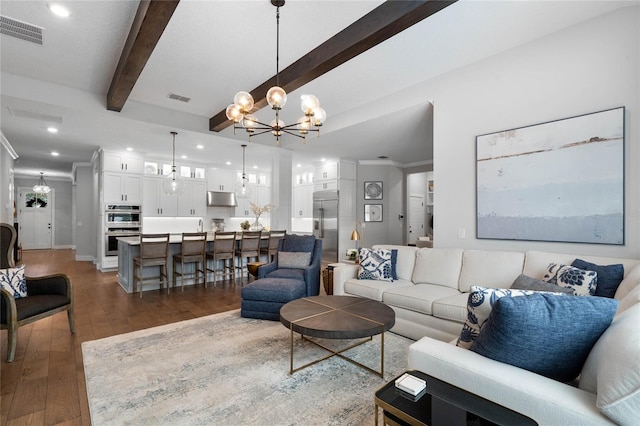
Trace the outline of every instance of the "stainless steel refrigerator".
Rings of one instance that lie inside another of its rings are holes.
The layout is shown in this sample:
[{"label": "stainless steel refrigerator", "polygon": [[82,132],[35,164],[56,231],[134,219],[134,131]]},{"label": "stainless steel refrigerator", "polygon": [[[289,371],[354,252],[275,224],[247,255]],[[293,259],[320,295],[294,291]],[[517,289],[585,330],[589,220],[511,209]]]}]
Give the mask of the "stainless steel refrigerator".
[{"label": "stainless steel refrigerator", "polygon": [[334,263],[338,262],[338,190],[327,190],[325,191],[317,191],[313,193],[313,230],[315,237],[323,240],[322,259],[323,262]]}]

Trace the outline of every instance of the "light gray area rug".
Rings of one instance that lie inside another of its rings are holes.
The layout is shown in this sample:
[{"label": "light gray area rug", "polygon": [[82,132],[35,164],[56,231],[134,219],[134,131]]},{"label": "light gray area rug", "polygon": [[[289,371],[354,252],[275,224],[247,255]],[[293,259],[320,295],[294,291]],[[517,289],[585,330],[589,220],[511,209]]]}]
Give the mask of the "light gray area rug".
[{"label": "light gray area rug", "polygon": [[[290,331],[278,322],[242,318],[237,310],[83,343],[82,348],[90,413],[94,425],[321,425],[371,425],[374,421],[374,392],[406,369],[408,348],[412,341],[392,333],[385,333],[385,379],[335,356],[289,376]],[[381,339],[377,336],[370,341],[345,353],[378,371]],[[324,356],[327,352],[296,336],[294,343],[294,367]],[[348,346],[342,341],[322,340],[324,344]]]}]

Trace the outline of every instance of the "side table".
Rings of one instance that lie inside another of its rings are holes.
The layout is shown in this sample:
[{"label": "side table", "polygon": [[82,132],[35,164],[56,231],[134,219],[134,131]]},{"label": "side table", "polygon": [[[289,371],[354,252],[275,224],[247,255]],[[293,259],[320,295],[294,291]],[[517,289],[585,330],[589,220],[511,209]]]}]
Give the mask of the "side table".
[{"label": "side table", "polygon": [[460,426],[479,424],[486,425],[538,425],[535,421],[519,413],[457,387],[416,370],[406,372],[427,381],[426,392],[418,399],[414,401],[411,396],[395,388],[395,378],[378,390],[375,394],[375,424],[378,425],[378,410],[383,409],[383,424],[396,425]]},{"label": "side table", "polygon": [[251,262],[247,263],[247,269],[250,274],[254,277],[257,278],[258,274],[258,270],[260,266],[262,266],[266,264],[265,262]]}]

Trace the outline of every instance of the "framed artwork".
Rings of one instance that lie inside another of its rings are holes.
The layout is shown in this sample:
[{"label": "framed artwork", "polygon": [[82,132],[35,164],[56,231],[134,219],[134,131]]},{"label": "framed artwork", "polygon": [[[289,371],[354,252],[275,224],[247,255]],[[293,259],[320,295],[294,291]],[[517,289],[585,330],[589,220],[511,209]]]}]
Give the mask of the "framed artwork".
[{"label": "framed artwork", "polygon": [[365,222],[383,222],[383,204],[369,204],[364,206],[364,218]]},{"label": "framed artwork", "polygon": [[383,181],[364,181],[364,200],[383,200]]},{"label": "framed artwork", "polygon": [[523,240],[623,245],[625,212],[624,185],[624,127],[625,107],[608,110],[480,136],[476,138],[477,204],[477,239]]}]

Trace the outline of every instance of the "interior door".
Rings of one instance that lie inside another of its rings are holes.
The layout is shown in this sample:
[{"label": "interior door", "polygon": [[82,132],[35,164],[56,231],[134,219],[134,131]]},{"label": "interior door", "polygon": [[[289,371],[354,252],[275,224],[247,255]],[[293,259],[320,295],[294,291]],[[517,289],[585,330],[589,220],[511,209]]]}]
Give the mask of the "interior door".
[{"label": "interior door", "polygon": [[410,205],[409,244],[415,244],[417,238],[425,235],[425,214],[424,199],[422,196],[410,195]]},{"label": "interior door", "polygon": [[36,194],[31,188],[20,188],[19,193],[19,209],[18,213],[19,233],[19,242],[23,249],[52,249],[52,205],[54,194],[54,190],[47,194]]}]

